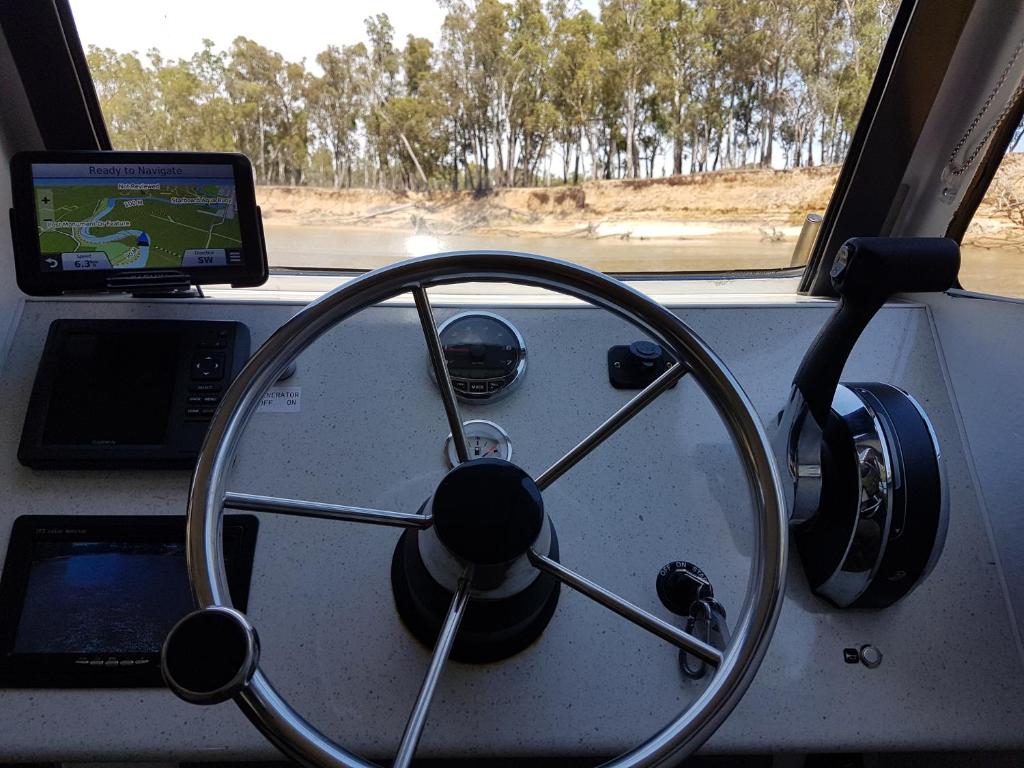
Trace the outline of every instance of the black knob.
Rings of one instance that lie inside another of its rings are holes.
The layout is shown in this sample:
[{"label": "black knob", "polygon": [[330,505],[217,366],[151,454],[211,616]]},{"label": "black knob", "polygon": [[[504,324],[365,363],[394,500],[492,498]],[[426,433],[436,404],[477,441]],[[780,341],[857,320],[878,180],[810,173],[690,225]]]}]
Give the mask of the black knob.
[{"label": "black knob", "polygon": [[653,368],[663,355],[662,347],[658,344],[647,340],[641,340],[630,343],[629,350],[632,361],[636,366],[645,369],[649,369]]},{"label": "black knob", "polygon": [[713,588],[707,576],[697,565],[684,561],[674,561],[664,566],[659,572],[657,578],[657,593],[661,601],[670,612],[682,616],[688,616],[694,603],[699,600],[713,598]]}]

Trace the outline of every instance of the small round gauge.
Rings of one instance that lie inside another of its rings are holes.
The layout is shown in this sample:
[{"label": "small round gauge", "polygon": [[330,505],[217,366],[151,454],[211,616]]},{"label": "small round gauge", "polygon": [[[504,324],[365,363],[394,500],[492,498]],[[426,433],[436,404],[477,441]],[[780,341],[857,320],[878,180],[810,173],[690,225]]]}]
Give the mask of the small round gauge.
[{"label": "small round gauge", "polygon": [[[498,425],[490,421],[482,420],[465,421],[463,427],[466,438],[468,455],[470,460],[481,458],[499,458],[507,461],[511,460],[512,449],[509,437],[505,431]],[[445,444],[445,454],[449,467],[454,467],[459,462],[452,435],[448,434]]]},{"label": "small round gauge", "polygon": [[468,402],[492,401],[510,392],[523,376],[526,365],[526,348],[522,335],[507,321],[494,313],[476,311],[457,314],[441,324],[438,330],[450,377],[457,397]]}]

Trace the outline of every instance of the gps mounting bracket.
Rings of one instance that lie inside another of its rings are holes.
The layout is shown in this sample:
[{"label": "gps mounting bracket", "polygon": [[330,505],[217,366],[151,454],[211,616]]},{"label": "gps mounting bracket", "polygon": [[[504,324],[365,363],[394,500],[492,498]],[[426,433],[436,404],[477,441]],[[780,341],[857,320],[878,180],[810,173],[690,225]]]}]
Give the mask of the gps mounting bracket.
[{"label": "gps mounting bracket", "polygon": [[201,287],[193,284],[190,276],[185,272],[169,270],[160,272],[131,273],[111,276],[105,281],[109,291],[129,292],[135,298],[177,298],[204,297]]}]

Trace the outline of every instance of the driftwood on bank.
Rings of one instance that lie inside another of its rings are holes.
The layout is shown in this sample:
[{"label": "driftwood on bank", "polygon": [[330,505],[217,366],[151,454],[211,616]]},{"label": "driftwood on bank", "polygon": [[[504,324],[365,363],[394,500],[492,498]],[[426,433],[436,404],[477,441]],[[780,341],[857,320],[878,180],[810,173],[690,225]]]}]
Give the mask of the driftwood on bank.
[{"label": "driftwood on bank", "polygon": [[356,222],[364,221],[385,215],[405,210],[410,208],[417,207],[418,203],[408,203],[362,215],[352,220]]}]

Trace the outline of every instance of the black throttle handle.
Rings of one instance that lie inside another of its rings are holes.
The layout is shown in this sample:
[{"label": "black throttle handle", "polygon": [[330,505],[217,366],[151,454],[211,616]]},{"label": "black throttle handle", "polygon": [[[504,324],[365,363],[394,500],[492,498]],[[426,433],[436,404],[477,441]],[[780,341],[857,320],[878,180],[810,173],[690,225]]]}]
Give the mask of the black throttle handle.
[{"label": "black throttle handle", "polygon": [[847,240],[837,254],[831,272],[833,285],[841,298],[837,309],[819,333],[801,363],[794,381],[816,422],[823,430],[845,364],[854,345],[868,323],[889,297],[899,292],[944,292],[956,283],[960,262],[959,244],[949,238],[897,238],[863,237]]}]

